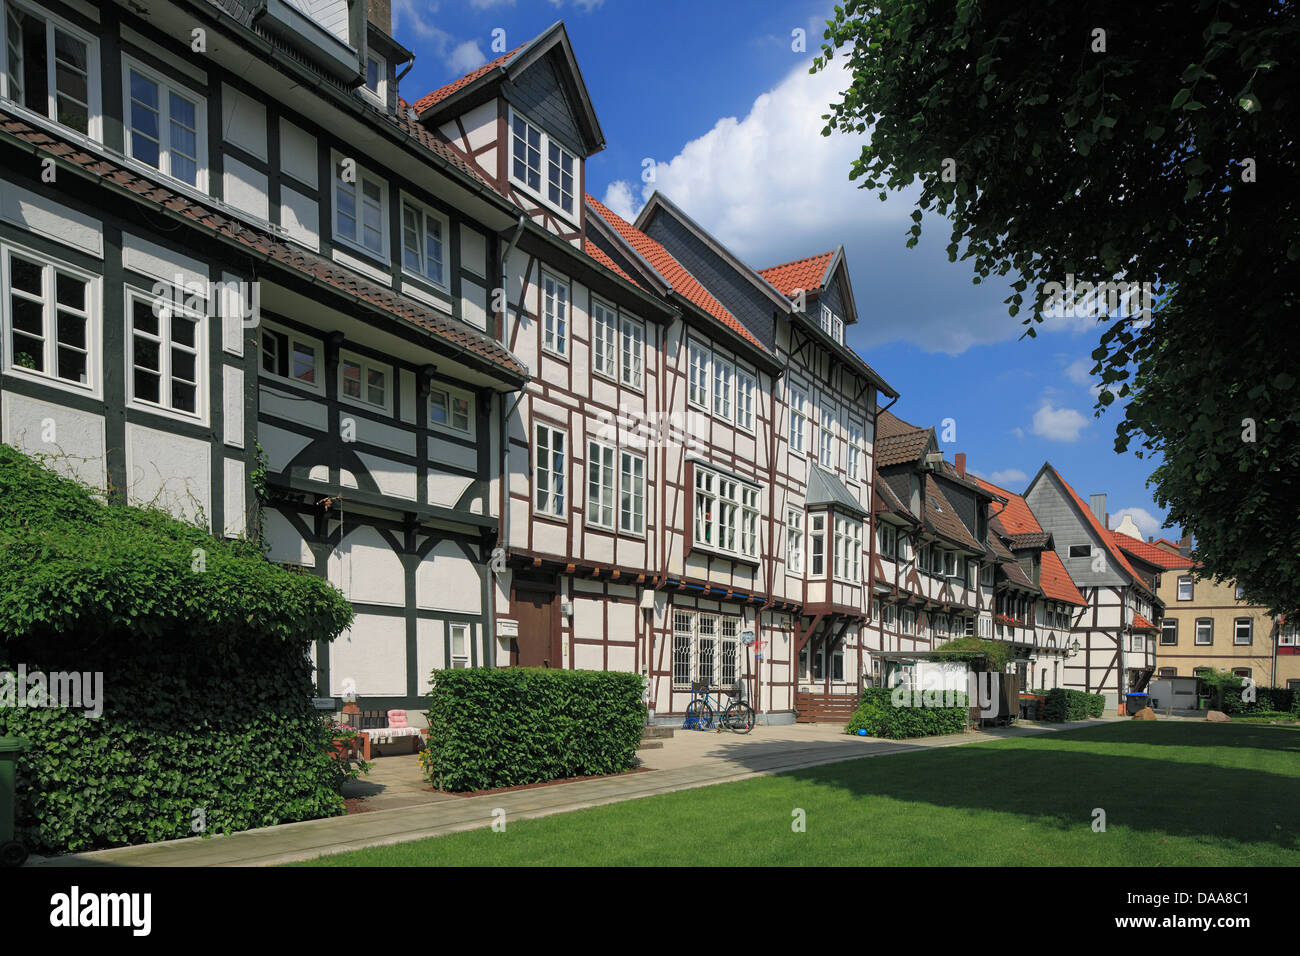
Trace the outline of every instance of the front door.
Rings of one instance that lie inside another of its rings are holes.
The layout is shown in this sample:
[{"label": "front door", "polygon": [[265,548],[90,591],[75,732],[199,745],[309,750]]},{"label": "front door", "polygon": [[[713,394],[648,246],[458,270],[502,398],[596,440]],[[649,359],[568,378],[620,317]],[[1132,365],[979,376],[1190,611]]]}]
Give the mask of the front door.
[{"label": "front door", "polygon": [[556,639],[554,620],[554,603],[556,598],[555,593],[515,589],[513,607],[519,623],[518,634],[511,663],[516,666],[535,667],[560,667],[558,643]]}]

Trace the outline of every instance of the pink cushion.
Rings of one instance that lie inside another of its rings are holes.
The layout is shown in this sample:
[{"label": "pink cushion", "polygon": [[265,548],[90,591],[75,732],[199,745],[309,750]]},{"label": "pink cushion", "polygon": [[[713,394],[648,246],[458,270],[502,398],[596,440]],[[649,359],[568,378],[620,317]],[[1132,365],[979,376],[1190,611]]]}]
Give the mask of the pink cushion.
[{"label": "pink cushion", "polygon": [[409,726],[407,719],[407,715],[405,710],[390,710],[387,715],[388,717],[388,726],[391,728],[405,728]]}]

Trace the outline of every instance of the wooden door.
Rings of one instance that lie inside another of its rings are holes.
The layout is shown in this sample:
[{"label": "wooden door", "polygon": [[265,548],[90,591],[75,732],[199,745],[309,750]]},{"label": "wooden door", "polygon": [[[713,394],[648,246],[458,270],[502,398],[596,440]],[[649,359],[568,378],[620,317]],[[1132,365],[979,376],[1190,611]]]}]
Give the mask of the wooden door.
[{"label": "wooden door", "polygon": [[529,667],[560,667],[559,650],[554,617],[556,594],[541,591],[515,590],[513,604],[519,624],[512,664]]}]

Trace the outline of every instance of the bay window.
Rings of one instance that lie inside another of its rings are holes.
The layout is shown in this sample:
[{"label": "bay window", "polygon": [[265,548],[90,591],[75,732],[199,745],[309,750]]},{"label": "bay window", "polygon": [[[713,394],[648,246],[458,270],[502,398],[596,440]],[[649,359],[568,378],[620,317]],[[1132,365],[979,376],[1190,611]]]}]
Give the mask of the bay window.
[{"label": "bay window", "polygon": [[826,542],[826,513],[817,513],[810,515],[809,523],[809,538],[810,574],[814,577],[823,577],[826,572],[825,556]]},{"label": "bay window", "polygon": [[801,509],[791,507],[787,509],[786,532],[786,567],[787,573],[802,574],[804,569],[803,534],[803,513]]},{"label": "bay window", "polygon": [[860,583],[861,534],[862,525],[860,520],[836,516],[835,521],[835,542],[834,573],[836,578],[856,584]]},{"label": "bay window", "polygon": [[758,488],[696,464],[694,484],[694,544],[754,560],[758,555]]}]

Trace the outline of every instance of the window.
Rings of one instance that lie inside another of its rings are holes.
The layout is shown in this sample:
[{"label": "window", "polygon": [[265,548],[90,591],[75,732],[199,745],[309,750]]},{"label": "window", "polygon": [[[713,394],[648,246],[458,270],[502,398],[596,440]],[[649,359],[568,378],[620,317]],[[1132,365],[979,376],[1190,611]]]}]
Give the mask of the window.
[{"label": "window", "polygon": [[535,502],[537,511],[542,514],[561,518],[565,517],[565,499],[566,493],[565,480],[567,469],[566,435],[563,431],[546,425],[538,424],[535,431],[536,440],[535,477]]},{"label": "window", "polygon": [[97,356],[93,350],[97,340],[96,284],[91,276],[40,256],[3,246],[3,313],[5,332],[5,371],[20,370],[89,389],[98,385],[94,379]]},{"label": "window", "polygon": [[367,57],[364,90],[369,94],[371,99],[377,101],[379,105],[386,107],[387,99],[387,64],[383,58],[373,53],[368,53]]},{"label": "window", "polygon": [[1236,585],[1234,591],[1234,598],[1239,601],[1245,599],[1245,592],[1244,587],[1240,585]]},{"label": "window", "polygon": [[429,423],[431,427],[457,432],[473,437],[474,431],[473,400],[469,394],[441,385],[431,385],[429,393]]},{"label": "window", "polygon": [[130,157],[200,190],[206,190],[206,124],[205,101],[164,77],[129,59],[125,59],[126,147]]},{"label": "window", "polygon": [[966,586],[972,589],[976,587],[979,573],[979,563],[973,559],[967,559],[966,564]]},{"label": "window", "polygon": [[1163,678],[1171,678],[1177,676],[1177,667],[1160,667],[1158,670],[1158,677]]},{"label": "window", "polygon": [[201,314],[177,310],[174,303],[163,309],[157,297],[132,290],[126,293],[130,326],[127,344],[128,400],[133,403],[170,410],[188,416],[203,417],[201,379],[205,356],[203,332],[204,320]]},{"label": "window", "polygon": [[912,608],[903,608],[901,618],[901,632],[908,635],[917,635],[917,618],[916,611]]},{"label": "window", "polygon": [[[573,154],[512,109],[511,116],[511,179],[555,208],[572,215],[575,207],[574,197],[577,160]],[[542,184],[544,155],[546,166],[546,187],[544,193]]]},{"label": "window", "polygon": [[1252,669],[1248,667],[1241,667],[1239,668],[1234,668],[1232,672],[1235,676],[1246,679],[1251,678],[1252,673]]},{"label": "window", "polygon": [[835,405],[828,400],[823,399],[821,410],[820,442],[819,461],[824,467],[832,469],[835,467],[835,433],[836,411]]},{"label": "window", "polygon": [[1068,555],[1071,558],[1086,558],[1091,556],[1092,552],[1092,546],[1088,544],[1083,545],[1070,545]]},{"label": "window", "polygon": [[1300,643],[1300,625],[1293,623],[1289,623],[1281,622],[1278,628],[1278,644],[1281,646],[1295,646]]},{"label": "window", "polygon": [[799,508],[787,508],[786,535],[786,567],[787,573],[802,574],[804,569],[803,534],[803,513]]},{"label": "window", "polygon": [[1212,619],[1197,619],[1195,626],[1195,645],[1212,645],[1213,641],[1213,623]]},{"label": "window", "polygon": [[1177,619],[1165,618],[1162,623],[1161,629],[1160,644],[1163,646],[1176,646],[1178,642],[1177,637]]},{"label": "window", "polygon": [[955,551],[945,551],[943,554],[943,574],[947,577],[955,577],[958,573],[958,557]]},{"label": "window", "polygon": [[975,636],[975,619],[972,617],[966,617],[963,621],[961,627],[961,632],[964,636],[971,637]]},{"label": "window", "polygon": [[886,604],[881,609],[881,614],[880,619],[883,626],[890,629],[894,629],[896,624],[897,616],[897,607],[892,604]]},{"label": "window", "polygon": [[707,411],[710,406],[709,394],[711,354],[707,348],[692,341],[689,345],[689,380],[688,399],[690,403]]},{"label": "window", "polygon": [[320,368],[323,347],[319,341],[263,322],[261,336],[261,368],[264,375],[292,383],[304,385],[319,393],[325,393]]},{"label": "window", "polygon": [[757,558],[758,489],[737,480],[709,470],[697,464],[695,468],[694,531],[694,544],[749,558]]},{"label": "window", "polygon": [[843,344],[843,321],[832,311],[828,305],[823,304],[821,308],[821,328],[838,343]]},{"label": "window", "polygon": [[810,515],[809,532],[810,574],[814,577],[822,577],[826,574],[825,559],[825,545],[826,515],[822,513]]},{"label": "window", "polygon": [[898,535],[897,550],[897,556],[899,560],[905,562],[911,559],[912,551],[912,540],[910,536],[901,534]]},{"label": "window", "polygon": [[741,368],[736,368],[736,416],[735,421],[737,425],[747,431],[754,431],[754,411],[756,387],[756,382],[753,375]]},{"label": "window", "polygon": [[1189,601],[1193,600],[1194,589],[1193,586],[1193,579],[1191,575],[1187,575],[1178,577],[1177,584],[1177,600],[1182,601]]},{"label": "window", "polygon": [[992,635],[992,619],[987,616],[980,616],[978,620],[978,626],[979,636],[983,638],[990,638]]},{"label": "window", "polygon": [[891,558],[895,555],[895,551],[897,546],[897,530],[894,525],[882,523],[880,527],[879,541],[880,551],[883,556]]},{"label": "window", "polygon": [[698,612],[688,609],[674,609],[673,614],[673,685],[675,689],[687,690],[693,681],[697,681],[712,689],[720,687],[731,690],[739,679],[739,650],[738,637],[742,624],[740,617]]},{"label": "window", "polygon": [[693,613],[685,611],[675,610],[673,614],[673,687],[680,689],[689,688],[691,680],[691,668],[693,633]]},{"label": "window", "polygon": [[95,38],[46,13],[11,2],[5,5],[4,84],[4,95],[9,99],[66,127],[96,140],[101,138],[100,122],[98,48]]},{"label": "window", "polygon": [[730,422],[732,416],[734,365],[714,355],[713,360],[713,415]]},{"label": "window", "polygon": [[[335,156],[335,219],[334,238],[338,241],[383,259],[388,259],[388,216],[387,183],[357,166],[353,160]],[[407,240],[404,220],[404,245]]]},{"label": "window", "polygon": [[861,534],[862,526],[860,521],[837,516],[835,520],[835,548],[834,565],[836,578],[857,584],[861,582],[860,560],[861,554]]},{"label": "window", "polygon": [[1234,645],[1248,645],[1252,643],[1252,620],[1249,618],[1237,618],[1234,622]]},{"label": "window", "polygon": [[980,577],[980,583],[985,586],[992,586],[994,577],[994,566],[992,562],[986,562],[981,564]]},{"label": "window", "polygon": [[450,646],[451,654],[450,669],[465,669],[469,667],[469,625],[465,623],[451,623],[450,628]]},{"label": "window", "polygon": [[1134,634],[1132,639],[1133,651],[1136,653],[1142,653],[1144,650],[1144,636],[1140,634]]},{"label": "window", "polygon": [[620,470],[620,531],[638,535],[644,534],[645,526],[645,461],[643,457],[622,451]]},{"label": "window", "polygon": [[589,440],[588,447],[587,470],[587,521],[589,525],[613,530],[614,520],[613,516],[615,479],[614,472],[614,448]]},{"label": "window", "polygon": [[805,450],[805,424],[807,420],[807,396],[803,389],[790,384],[789,389],[790,419],[790,433],[789,438],[791,451],[796,454],[803,455]]},{"label": "window", "polygon": [[368,405],[391,413],[392,406],[391,382],[392,372],[391,367],[353,353],[340,352],[339,371],[339,395],[342,400],[355,404]]},{"label": "window", "polygon": [[548,273],[543,272],[542,277],[542,344],[544,349],[561,356],[567,355],[568,315],[570,292],[568,283]]},{"label": "window", "polygon": [[445,243],[448,232],[447,219],[429,208],[405,199],[402,204],[403,270],[444,289],[447,285],[445,274]]},{"label": "window", "polygon": [[860,477],[861,448],[863,439],[863,433],[862,426],[854,421],[850,421],[848,428],[848,439],[846,469],[847,478],[851,481],[857,481]]},{"label": "window", "polygon": [[645,330],[642,322],[625,315],[622,321],[622,384],[638,390],[642,388]]},{"label": "window", "polygon": [[592,359],[594,372],[611,377],[616,375],[618,352],[618,326],[615,312],[600,301],[592,300]]}]

